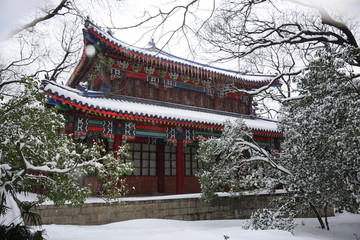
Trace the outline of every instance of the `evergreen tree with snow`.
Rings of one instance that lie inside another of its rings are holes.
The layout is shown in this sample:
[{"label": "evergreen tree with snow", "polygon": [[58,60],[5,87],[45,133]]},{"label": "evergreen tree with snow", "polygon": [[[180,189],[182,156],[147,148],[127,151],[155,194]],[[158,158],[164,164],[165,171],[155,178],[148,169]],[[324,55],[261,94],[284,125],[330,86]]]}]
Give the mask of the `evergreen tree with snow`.
[{"label": "evergreen tree with snow", "polygon": [[[197,157],[202,166],[197,175],[199,179],[204,200],[210,200],[216,196],[216,192],[226,190],[235,195],[241,195],[241,190],[245,189],[255,191],[264,189],[273,190],[276,185],[282,182],[289,195],[286,204],[280,205],[280,209],[293,213],[299,212],[308,213],[312,210],[317,216],[321,227],[329,229],[326,213],[326,209],[330,206],[353,212],[357,211],[360,205],[359,199],[360,193],[360,90],[359,75],[354,73],[347,63],[356,53],[353,48],[344,48],[340,51],[320,51],[309,65],[303,76],[295,79],[299,89],[299,96],[289,99],[284,103],[281,127],[285,137],[280,155],[272,154],[259,147],[251,138],[251,133],[241,120],[232,123],[227,121],[220,139],[201,140]],[[320,215],[325,213],[325,225]]]},{"label": "evergreen tree with snow", "polygon": [[7,86],[14,85],[18,86],[18,90],[12,94],[1,94],[0,111],[0,213],[5,213],[7,208],[15,201],[19,207],[23,206],[18,197],[19,193],[31,192],[33,186],[40,186],[44,188],[44,196],[39,201],[46,197],[51,200],[57,205],[64,204],[67,200],[70,204],[79,205],[84,203],[85,198],[91,194],[91,186],[80,187],[78,183],[79,177],[84,176],[97,171],[99,178],[103,180],[103,192],[107,199],[115,199],[125,194],[125,182],[119,179],[126,173],[131,172],[131,166],[123,162],[120,157],[127,152],[126,144],[120,148],[115,156],[113,152],[106,153],[105,148],[101,142],[96,143],[90,148],[83,144],[75,141],[71,136],[61,133],[64,128],[64,117],[58,113],[56,108],[46,108],[46,96],[39,89],[40,82],[36,79],[24,77],[19,81],[8,82]]},{"label": "evergreen tree with snow", "polygon": [[260,191],[266,189],[272,189],[280,182],[273,177],[275,172],[280,172],[287,175],[291,173],[287,169],[276,163],[276,156],[259,146],[256,142],[252,140],[252,132],[247,127],[242,119],[239,119],[234,122],[229,121],[225,122],[223,131],[220,138],[202,139],[199,144],[199,148],[196,157],[201,167],[197,174],[201,186],[202,198],[206,201],[210,201],[217,197],[216,192],[221,192],[226,190],[235,195],[241,194],[243,190],[249,190]]},{"label": "evergreen tree with snow", "polygon": [[347,48],[342,51],[321,51],[317,54],[316,59],[309,64],[308,69],[304,75],[296,80],[301,93],[296,99],[285,102],[283,110],[284,114],[282,122],[282,128],[285,138],[282,148],[280,163],[288,169],[292,174],[287,176],[284,180],[284,185],[291,195],[295,203],[299,203],[303,212],[311,209],[316,212],[322,227],[325,228],[320,218],[319,212],[324,212],[328,206],[344,209],[353,212],[359,208],[360,182],[360,82],[355,73],[348,69],[346,62],[350,62],[354,52],[353,48]]}]

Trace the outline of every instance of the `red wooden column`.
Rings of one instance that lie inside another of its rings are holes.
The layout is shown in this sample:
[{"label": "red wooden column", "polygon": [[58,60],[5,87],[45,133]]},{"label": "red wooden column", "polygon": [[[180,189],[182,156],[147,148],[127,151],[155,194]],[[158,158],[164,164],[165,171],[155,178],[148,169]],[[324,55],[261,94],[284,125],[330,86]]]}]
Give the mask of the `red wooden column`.
[{"label": "red wooden column", "polygon": [[219,110],[219,104],[218,100],[219,102],[218,95],[219,94],[214,94],[214,100],[213,98],[214,104],[214,108],[215,110]]},{"label": "red wooden column", "polygon": [[125,81],[128,80],[124,77],[122,77],[121,82],[121,95],[127,95],[125,94],[126,92]]},{"label": "red wooden column", "polygon": [[165,191],[165,175],[164,156],[164,146],[166,145],[161,144],[157,144],[156,149],[157,167],[158,186],[158,192],[160,193],[164,193]]},{"label": "red wooden column", "polygon": [[158,100],[161,101],[165,101],[165,95],[164,84],[165,83],[161,82],[159,84],[159,93]]},{"label": "red wooden column", "polygon": [[251,96],[247,96],[249,97],[249,102],[248,100],[249,105],[248,103],[247,113],[245,114],[249,114],[252,108],[252,97]]},{"label": "red wooden column", "polygon": [[113,145],[114,157],[117,157],[118,156],[117,153],[121,145],[122,139],[122,135],[120,134],[115,134],[114,139]]},{"label": "red wooden column", "polygon": [[107,72],[104,72],[103,78],[103,82],[107,84],[110,84],[111,82],[111,73],[106,71]]},{"label": "red wooden column", "polygon": [[179,138],[180,139],[177,139],[176,159],[176,193],[179,194],[184,194],[184,166],[183,147],[183,139]]},{"label": "red wooden column", "polygon": [[224,111],[228,111],[228,104],[227,101],[228,103],[228,98],[226,97],[223,99],[224,103]]},{"label": "red wooden column", "polygon": [[122,143],[122,138],[121,123],[117,121],[114,121],[114,140],[113,145],[114,157],[116,157],[118,156],[117,153]]},{"label": "red wooden column", "polygon": [[149,91],[150,85],[146,82],[145,81],[144,87],[145,91],[144,92],[144,96],[143,97],[147,99],[149,98]]}]

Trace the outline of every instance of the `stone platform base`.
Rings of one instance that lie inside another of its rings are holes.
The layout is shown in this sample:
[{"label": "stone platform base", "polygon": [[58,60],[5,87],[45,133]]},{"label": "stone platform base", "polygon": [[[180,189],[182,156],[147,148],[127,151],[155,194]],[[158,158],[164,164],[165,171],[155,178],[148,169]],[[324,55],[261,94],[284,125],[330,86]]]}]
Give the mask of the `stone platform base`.
[{"label": "stone platform base", "polygon": [[110,205],[103,203],[87,203],[80,207],[70,207],[66,205],[58,207],[51,205],[43,205],[37,208],[36,212],[40,214],[42,218],[43,224],[86,225],[97,225],[128,220],[144,218],[172,219],[177,220],[205,220],[228,219],[245,219],[250,217],[251,213],[257,209],[270,206],[270,201],[274,198],[282,196],[278,194],[276,195],[256,195],[244,196],[238,199],[227,197],[221,197],[211,203],[206,203],[202,201],[197,197],[192,198],[188,196],[184,195],[185,198],[178,199],[178,195],[172,199],[139,200],[139,201],[133,199],[126,201],[124,206],[119,206],[118,204]]}]

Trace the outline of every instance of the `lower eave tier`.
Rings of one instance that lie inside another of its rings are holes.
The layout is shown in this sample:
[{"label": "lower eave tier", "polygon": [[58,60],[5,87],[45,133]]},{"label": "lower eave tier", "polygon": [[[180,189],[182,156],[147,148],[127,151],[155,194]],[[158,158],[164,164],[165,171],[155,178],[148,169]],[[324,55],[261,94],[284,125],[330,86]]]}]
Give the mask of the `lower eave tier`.
[{"label": "lower eave tier", "polygon": [[221,131],[226,120],[234,121],[239,118],[242,118],[247,126],[252,130],[254,134],[259,135],[277,138],[281,138],[284,136],[277,129],[278,122],[272,120],[259,118],[252,116],[212,110],[184,105],[172,104],[149,100],[144,102],[144,99],[132,99],[112,96],[108,97],[94,94],[88,94],[75,89],[57,84],[53,82],[44,82],[43,89],[45,93],[53,98],[52,104],[64,109],[66,107],[86,113],[90,115],[95,115],[107,118],[131,121],[153,123],[163,125],[182,126],[180,127],[203,129],[206,131]]}]

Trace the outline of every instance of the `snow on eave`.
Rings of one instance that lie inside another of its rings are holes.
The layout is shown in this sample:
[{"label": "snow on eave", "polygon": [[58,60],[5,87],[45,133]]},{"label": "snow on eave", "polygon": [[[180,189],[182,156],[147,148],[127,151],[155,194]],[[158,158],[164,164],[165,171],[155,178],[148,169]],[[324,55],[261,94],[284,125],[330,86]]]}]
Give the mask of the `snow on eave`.
[{"label": "snow on eave", "polygon": [[270,82],[275,75],[263,74],[248,74],[247,70],[240,71],[236,71],[213,66],[208,65],[182,58],[166,52],[160,49],[153,45],[149,48],[141,48],[124,42],[116,38],[111,34],[105,31],[88,20],[87,19],[85,26],[88,30],[90,29],[100,37],[107,41],[111,44],[113,44],[129,52],[137,52],[141,55],[145,55],[145,54],[154,58],[159,58],[169,62],[172,62],[176,64],[192,66],[209,72],[213,72],[217,74],[226,76],[238,81],[242,81],[251,83]]},{"label": "snow on eave", "polygon": [[279,133],[277,128],[278,122],[272,120],[259,118],[252,118],[247,115],[245,116],[240,114],[232,116],[226,115],[226,111],[224,114],[219,114],[220,110],[214,113],[203,111],[189,110],[180,108],[181,105],[171,104],[173,106],[162,106],[158,105],[121,99],[101,97],[102,92],[89,91],[88,95],[93,96],[98,95],[95,97],[84,96],[83,92],[67,86],[60,85],[54,82],[48,81],[43,81],[42,88],[45,93],[49,93],[73,103],[85,106],[89,109],[97,109],[117,113],[140,116],[145,116],[149,118],[154,118],[172,120],[183,122],[191,122],[208,124],[222,126],[226,120],[234,121],[237,119],[242,117],[248,127],[253,130],[270,132],[275,133]]}]

